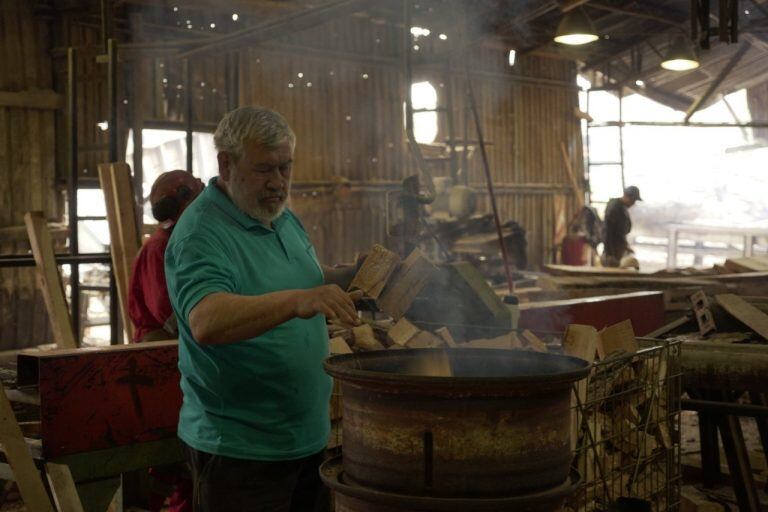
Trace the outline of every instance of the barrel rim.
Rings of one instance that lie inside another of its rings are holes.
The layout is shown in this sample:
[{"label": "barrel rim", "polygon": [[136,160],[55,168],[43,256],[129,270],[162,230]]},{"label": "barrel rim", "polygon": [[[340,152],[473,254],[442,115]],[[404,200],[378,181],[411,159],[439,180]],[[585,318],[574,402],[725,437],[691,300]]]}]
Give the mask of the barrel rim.
[{"label": "barrel rim", "polygon": [[435,511],[498,510],[498,507],[519,506],[536,502],[553,502],[565,499],[576,491],[581,482],[581,477],[577,470],[572,468],[568,478],[561,484],[548,489],[527,494],[490,498],[457,498],[435,497],[394,493],[363,486],[346,484],[343,480],[344,474],[342,456],[339,455],[325,461],[319,468],[320,476],[325,485],[335,491],[346,496],[359,499],[392,506],[407,506],[418,509]]},{"label": "barrel rim", "polygon": [[[540,359],[544,357],[554,357],[564,360],[569,360],[578,367],[573,369],[555,373],[501,377],[472,377],[407,375],[345,367],[341,366],[349,360],[373,359],[390,352],[379,350],[375,351],[335,355],[328,357],[324,362],[324,370],[333,377],[349,381],[394,384],[407,384],[432,385],[446,387],[517,385],[524,385],[528,384],[541,385],[577,382],[586,377],[592,367],[590,362],[569,355],[543,353],[520,350],[516,353],[532,359]],[[439,350],[446,352],[453,350],[463,353],[488,356],[493,353],[509,355],[510,349],[462,348],[454,349],[424,348],[422,349],[404,349],[396,351],[391,357],[400,357],[408,354],[429,353]]]}]

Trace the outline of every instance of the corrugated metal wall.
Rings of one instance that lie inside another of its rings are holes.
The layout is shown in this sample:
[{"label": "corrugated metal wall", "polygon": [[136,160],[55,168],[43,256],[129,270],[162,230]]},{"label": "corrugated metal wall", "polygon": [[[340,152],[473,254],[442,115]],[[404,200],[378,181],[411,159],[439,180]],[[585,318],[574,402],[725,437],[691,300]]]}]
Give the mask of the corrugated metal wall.
[{"label": "corrugated metal wall", "polygon": [[[303,216],[324,261],[350,260],[356,251],[366,251],[372,243],[384,240],[386,190],[397,190],[402,179],[416,171],[407,149],[403,127],[403,88],[397,31],[391,27],[373,24],[366,19],[351,19],[302,34],[300,43],[313,42],[315,48],[354,49],[354,53],[295,52],[290,46],[269,45],[264,49],[251,49],[241,54],[241,102],[265,105],[284,113],[298,135],[293,208]],[[481,48],[470,54],[473,84],[485,138],[489,142],[488,155],[503,220],[516,220],[528,230],[529,260],[535,265],[549,260],[554,228],[554,194],[571,194],[560,147],[563,142],[568,147],[574,167],[581,170],[581,135],[574,109],[578,104],[573,62],[527,56],[520,58],[513,69],[507,66],[505,51]],[[465,74],[457,68],[448,75],[436,65],[414,67],[416,79],[429,79],[438,91],[438,102],[445,105],[445,82],[452,79],[456,127],[462,127],[466,113]],[[481,192],[480,210],[489,211],[480,156],[476,150],[469,167],[469,183]],[[337,176],[353,181],[352,198],[341,203],[328,191]],[[430,45],[421,44],[417,59],[428,61],[441,52],[434,37]],[[357,51],[368,51],[373,56],[369,61],[356,57]],[[447,135],[444,120],[437,140]],[[477,139],[474,128],[469,129],[469,139]],[[447,169],[436,169],[435,174],[447,174]]]}]

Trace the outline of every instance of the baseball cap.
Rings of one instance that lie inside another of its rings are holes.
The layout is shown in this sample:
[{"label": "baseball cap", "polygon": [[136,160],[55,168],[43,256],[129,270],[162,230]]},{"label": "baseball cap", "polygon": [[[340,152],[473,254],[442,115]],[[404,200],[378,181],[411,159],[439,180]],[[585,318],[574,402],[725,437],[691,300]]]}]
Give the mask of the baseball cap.
[{"label": "baseball cap", "polygon": [[643,201],[642,197],[641,199],[639,188],[635,186],[629,186],[624,189],[624,195],[633,199],[637,201]]}]

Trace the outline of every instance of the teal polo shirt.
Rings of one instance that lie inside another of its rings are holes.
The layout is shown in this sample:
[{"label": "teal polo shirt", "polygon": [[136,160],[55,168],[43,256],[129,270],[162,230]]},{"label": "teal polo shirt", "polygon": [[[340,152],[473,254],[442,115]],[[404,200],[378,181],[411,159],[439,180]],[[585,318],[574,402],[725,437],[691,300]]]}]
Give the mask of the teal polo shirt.
[{"label": "teal polo shirt", "polygon": [[200,345],[191,335],[188,315],[198,302],[210,293],[223,292],[250,296],[290,289],[307,289],[322,285],[324,278],[313,247],[299,220],[287,209],[269,228],[239,210],[217,186],[214,177],[198,198],[187,208],[173,231],[165,255],[165,270],[170,300],[178,320],[179,336],[179,365],[183,398],[178,428],[178,436],[191,447],[204,452],[242,459],[261,460],[287,460],[301,458],[318,452],[326,446],[330,428],[328,411],[332,380],[323,372],[322,362],[328,355],[328,335],[324,316],[318,315],[310,319],[294,318],[257,337],[223,345]]}]

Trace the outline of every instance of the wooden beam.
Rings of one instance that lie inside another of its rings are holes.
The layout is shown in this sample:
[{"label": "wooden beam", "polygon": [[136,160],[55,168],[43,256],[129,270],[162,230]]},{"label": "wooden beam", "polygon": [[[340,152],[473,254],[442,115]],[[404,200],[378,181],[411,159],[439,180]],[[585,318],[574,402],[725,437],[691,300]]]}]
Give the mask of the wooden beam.
[{"label": "wooden beam", "polygon": [[10,107],[52,110],[62,109],[64,106],[64,96],[52,90],[27,90],[18,92],[4,91],[0,91],[0,107]]},{"label": "wooden beam", "polygon": [[564,0],[560,6],[560,10],[564,13],[566,13],[576,8],[589,2],[591,0]]},{"label": "wooden beam", "polygon": [[53,506],[48,498],[40,472],[36,466],[10,403],[6,396],[4,387],[0,382],[0,442],[7,461],[11,468],[20,493],[27,510],[38,512],[54,512]]},{"label": "wooden beam", "polygon": [[656,21],[656,22],[677,27],[681,23],[677,21],[676,22],[673,16],[664,17],[662,16],[626,8],[613,6],[599,3],[591,2],[590,7],[597,9],[620,14],[624,14],[628,16]]},{"label": "wooden beam", "polygon": [[36,264],[39,287],[43,295],[55,341],[58,348],[77,349],[78,343],[72,326],[72,322],[55,258],[54,249],[49,230],[43,212],[35,211],[25,213],[25,222],[30,243]]},{"label": "wooden beam", "polygon": [[749,43],[742,43],[738,50],[733,55],[728,63],[723,67],[718,75],[714,78],[705,92],[701,96],[697,98],[689,108],[684,119],[685,122],[688,122],[693,114],[707,101],[750,48]]},{"label": "wooden beam", "polygon": [[284,16],[276,20],[263,23],[220,37],[213,41],[183,52],[177,55],[180,58],[187,58],[216,50],[220,50],[247,40],[249,44],[257,44],[278,37],[283,36],[287,33],[295,33],[321,24],[333,19],[364,9],[369,3],[363,0],[338,0],[324,6]]}]

